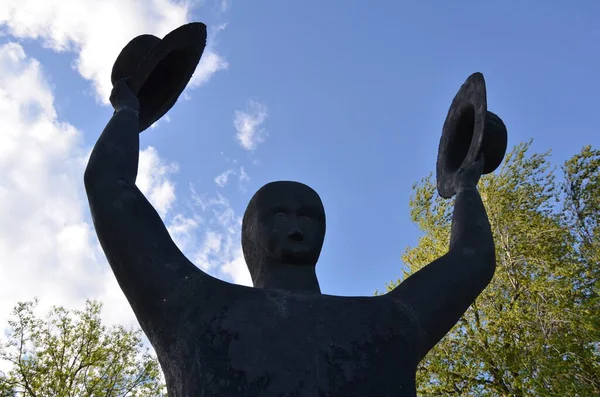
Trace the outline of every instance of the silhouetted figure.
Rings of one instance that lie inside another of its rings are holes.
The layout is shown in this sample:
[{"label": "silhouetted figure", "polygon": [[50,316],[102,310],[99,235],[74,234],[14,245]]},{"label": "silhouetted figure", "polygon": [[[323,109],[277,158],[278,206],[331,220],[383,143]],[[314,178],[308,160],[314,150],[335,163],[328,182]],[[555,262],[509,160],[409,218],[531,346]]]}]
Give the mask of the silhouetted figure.
[{"label": "silhouetted figure", "polygon": [[253,197],[244,215],[242,230],[243,251],[255,288],[234,285],[211,277],[192,264],[174,244],[158,214],[135,185],[138,166],[139,146],[138,100],[123,80],[115,84],[111,98],[115,111],[95,146],[85,173],[85,185],[98,237],[114,273],[140,324],[155,349],[166,378],[169,395],[173,397],[217,396],[221,397],[260,396],[352,396],[375,397],[416,395],[415,378],[417,364],[454,325],[492,278],[495,267],[494,243],[486,213],[476,186],[483,169],[484,160],[481,156],[470,168],[456,174],[456,196],[449,252],[408,278],[392,291],[382,296],[362,297],[341,297],[321,294],[315,271],[326,229],[325,214],[319,195],[307,186],[294,182],[274,182],[262,187]]}]

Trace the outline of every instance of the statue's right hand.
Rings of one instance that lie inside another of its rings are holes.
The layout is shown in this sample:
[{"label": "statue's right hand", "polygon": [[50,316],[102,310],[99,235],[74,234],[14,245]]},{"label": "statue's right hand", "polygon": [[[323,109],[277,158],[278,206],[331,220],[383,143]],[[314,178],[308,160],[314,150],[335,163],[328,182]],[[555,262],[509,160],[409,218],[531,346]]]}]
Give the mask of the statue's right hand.
[{"label": "statue's right hand", "polygon": [[114,85],[110,97],[110,101],[116,113],[117,112],[125,108],[131,109],[136,112],[139,112],[139,101],[137,97],[130,88],[128,84],[128,78],[118,80]]},{"label": "statue's right hand", "polygon": [[477,158],[475,162],[464,169],[459,170],[455,177],[456,179],[456,186],[458,191],[471,188],[476,188],[479,181],[483,173],[485,163],[485,159],[483,153],[480,153]]}]

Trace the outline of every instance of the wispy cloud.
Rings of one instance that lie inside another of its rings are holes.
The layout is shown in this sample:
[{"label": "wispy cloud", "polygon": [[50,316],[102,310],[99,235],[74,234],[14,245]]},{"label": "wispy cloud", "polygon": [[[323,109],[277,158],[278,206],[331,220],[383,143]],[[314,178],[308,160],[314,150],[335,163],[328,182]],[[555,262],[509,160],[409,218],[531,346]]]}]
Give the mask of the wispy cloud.
[{"label": "wispy cloud", "polygon": [[192,190],[194,203],[202,212],[209,215],[208,221],[203,224],[200,238],[202,242],[199,248],[190,255],[196,265],[214,275],[230,279],[235,283],[243,285],[251,286],[252,282],[243,255],[241,247],[241,227],[242,217],[235,214],[228,200],[221,193],[211,198],[204,195],[199,195]]},{"label": "wispy cloud", "polygon": [[239,187],[242,192],[246,192],[247,190],[247,186],[250,181],[250,177],[245,170],[246,169],[242,166],[240,169],[238,180],[239,180]]},{"label": "wispy cloud", "polygon": [[229,177],[236,173],[233,169],[229,169],[220,174],[215,178],[215,182],[218,186],[222,187],[226,186],[229,180]]},{"label": "wispy cloud", "polygon": [[262,125],[268,117],[268,110],[266,106],[256,101],[250,100],[247,110],[241,111],[237,110],[234,114],[234,120],[233,122],[237,132],[237,138],[242,147],[247,150],[254,150],[258,144],[264,142],[267,134]]},{"label": "wispy cloud", "polygon": [[239,178],[240,183],[246,183],[250,181],[250,177],[249,176],[246,172],[244,167],[240,167],[240,171]]},{"label": "wispy cloud", "polygon": [[221,12],[226,12],[229,8],[231,4],[231,0],[221,0],[220,7]]},{"label": "wispy cloud", "polygon": [[[216,184],[220,187],[224,187],[230,182],[232,177],[237,175],[237,179],[239,183],[239,188],[243,191],[245,191],[246,185],[250,182],[250,177],[243,166],[241,166],[238,171],[232,168],[226,170],[217,176],[214,180]],[[237,161],[233,160],[234,165]]]},{"label": "wispy cloud", "polygon": [[[160,38],[175,28],[189,22],[191,2],[171,0],[150,0],[141,2],[136,0],[107,0],[99,1],[77,0],[3,0],[0,9],[0,28],[4,27],[9,34],[19,38],[39,39],[47,47],[59,52],[72,52],[77,55],[73,67],[86,79],[91,81],[96,96],[102,103],[107,104],[111,89],[110,74],[114,60],[127,42],[139,34],[154,34]],[[208,81],[215,73],[228,67],[227,61],[215,51],[214,41],[210,41],[189,87],[196,87]],[[224,29],[223,25],[214,29],[218,31]]]}]

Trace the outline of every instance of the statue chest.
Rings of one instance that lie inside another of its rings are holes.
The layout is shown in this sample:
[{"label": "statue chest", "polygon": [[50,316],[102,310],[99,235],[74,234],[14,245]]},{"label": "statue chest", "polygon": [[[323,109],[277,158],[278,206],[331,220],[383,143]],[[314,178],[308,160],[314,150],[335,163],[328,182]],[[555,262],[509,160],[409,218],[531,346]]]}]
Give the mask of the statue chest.
[{"label": "statue chest", "polygon": [[188,334],[191,360],[186,363],[187,370],[199,378],[194,392],[214,393],[223,396],[247,395],[252,396],[412,396],[409,391],[414,389],[415,347],[417,343],[415,325],[405,311],[398,303],[382,297],[357,298],[335,297],[323,295],[298,295],[270,292],[248,294],[231,299],[218,311],[206,316]]}]

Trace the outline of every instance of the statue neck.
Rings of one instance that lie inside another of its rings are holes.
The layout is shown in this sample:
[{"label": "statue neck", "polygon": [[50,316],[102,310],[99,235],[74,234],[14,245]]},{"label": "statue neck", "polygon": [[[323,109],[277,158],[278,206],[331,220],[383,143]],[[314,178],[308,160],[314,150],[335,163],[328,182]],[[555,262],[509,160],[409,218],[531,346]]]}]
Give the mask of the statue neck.
[{"label": "statue neck", "polygon": [[316,274],[316,270],[315,266],[309,265],[293,265],[276,263],[278,264],[270,264],[261,267],[261,271],[257,272],[253,280],[254,287],[259,288],[284,290],[291,292],[307,292],[321,294],[320,288]]}]

